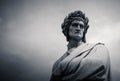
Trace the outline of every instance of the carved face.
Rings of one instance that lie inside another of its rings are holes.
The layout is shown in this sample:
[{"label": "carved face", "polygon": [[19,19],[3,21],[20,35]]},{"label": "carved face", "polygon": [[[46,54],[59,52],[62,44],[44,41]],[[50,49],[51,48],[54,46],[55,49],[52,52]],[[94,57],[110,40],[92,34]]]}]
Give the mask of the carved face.
[{"label": "carved face", "polygon": [[75,20],[73,21],[72,21],[71,25],[70,25],[68,34],[69,34],[70,39],[76,40],[80,41],[78,40],[82,40],[83,36],[84,29],[84,25],[83,21]]}]

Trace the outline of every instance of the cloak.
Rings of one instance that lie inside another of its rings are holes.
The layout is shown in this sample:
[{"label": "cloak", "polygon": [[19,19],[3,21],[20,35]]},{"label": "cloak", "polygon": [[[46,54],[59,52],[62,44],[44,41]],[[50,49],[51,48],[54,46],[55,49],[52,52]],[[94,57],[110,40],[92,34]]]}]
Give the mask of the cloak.
[{"label": "cloak", "polygon": [[53,66],[52,73],[50,80],[51,81],[110,81],[110,62],[109,53],[107,49],[104,44],[100,43],[94,44],[91,44],[85,43],[72,50],[67,51],[64,55],[55,62]]}]

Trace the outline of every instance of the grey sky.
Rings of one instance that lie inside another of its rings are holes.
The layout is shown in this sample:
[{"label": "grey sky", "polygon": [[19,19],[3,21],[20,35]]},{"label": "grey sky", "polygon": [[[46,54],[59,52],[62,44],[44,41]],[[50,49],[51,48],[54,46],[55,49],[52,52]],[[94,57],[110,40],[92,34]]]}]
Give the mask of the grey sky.
[{"label": "grey sky", "polygon": [[[22,1],[14,0],[1,0],[0,3],[0,38],[1,56],[2,56],[6,55],[8,59],[7,60],[5,57],[1,60],[5,61],[5,63],[12,59],[9,57],[13,55],[15,60],[12,60],[17,62],[15,63],[23,63],[17,66],[12,62],[8,63],[18,68],[22,67],[22,71],[23,75],[21,75],[22,79],[24,74],[23,70],[25,70],[28,78],[31,77],[31,81],[34,81],[34,78],[36,78],[36,81],[42,79],[45,81],[47,81],[50,75],[52,65],[67,49],[66,44],[67,46],[67,44],[66,40],[61,31],[61,27],[60,26],[65,16],[72,11],[77,10],[82,10],[88,17],[90,21],[89,23],[90,27],[87,34],[87,42],[93,43],[97,42],[101,42],[105,43],[109,50],[111,58],[112,68],[114,72],[113,74],[119,76],[120,74],[120,69],[119,71],[120,63],[119,56],[120,44],[120,14],[119,16],[120,10],[120,1],[118,0],[33,0],[35,1],[29,0],[20,0]],[[18,57],[23,61],[18,61],[16,58]],[[24,60],[27,65],[25,66],[21,66],[22,64],[24,65]],[[27,70],[25,69],[29,67],[29,69]],[[117,81],[116,76],[115,79]],[[27,79],[23,79],[23,81],[25,80]],[[32,70],[31,72],[28,71]],[[4,61],[3,64],[4,66]],[[116,74],[114,73],[117,72]]]}]

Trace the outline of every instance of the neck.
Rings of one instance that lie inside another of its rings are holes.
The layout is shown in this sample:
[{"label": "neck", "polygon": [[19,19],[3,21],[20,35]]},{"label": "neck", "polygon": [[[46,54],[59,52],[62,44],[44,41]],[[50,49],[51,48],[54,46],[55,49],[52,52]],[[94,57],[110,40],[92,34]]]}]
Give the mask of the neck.
[{"label": "neck", "polygon": [[72,48],[77,47],[83,43],[82,40],[78,41],[74,40],[70,40],[68,46],[68,50]]}]

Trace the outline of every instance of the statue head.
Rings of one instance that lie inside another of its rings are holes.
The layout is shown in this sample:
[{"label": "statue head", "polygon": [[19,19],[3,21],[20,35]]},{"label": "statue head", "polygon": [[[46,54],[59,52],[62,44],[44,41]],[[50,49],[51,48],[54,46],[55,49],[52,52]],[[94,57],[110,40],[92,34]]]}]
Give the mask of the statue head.
[{"label": "statue head", "polygon": [[82,42],[86,42],[86,36],[87,30],[89,27],[88,23],[89,21],[89,20],[82,11],[78,10],[79,11],[75,11],[68,14],[69,15],[65,17],[64,21],[61,26],[63,34],[66,36],[66,40],[69,42],[70,41],[69,30],[70,27],[73,21],[77,20],[78,21],[82,21],[84,23],[83,27],[84,29],[82,38]]}]

